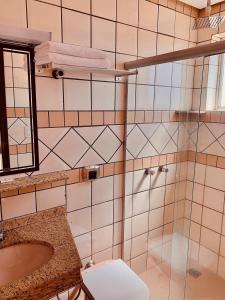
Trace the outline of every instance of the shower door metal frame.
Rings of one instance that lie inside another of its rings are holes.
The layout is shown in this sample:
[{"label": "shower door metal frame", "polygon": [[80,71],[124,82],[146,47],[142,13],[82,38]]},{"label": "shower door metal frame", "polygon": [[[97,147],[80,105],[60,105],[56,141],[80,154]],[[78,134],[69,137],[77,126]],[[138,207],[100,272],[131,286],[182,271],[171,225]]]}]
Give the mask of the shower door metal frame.
[{"label": "shower door metal frame", "polygon": [[220,42],[215,42],[204,45],[194,47],[182,50],[180,50],[150,57],[135,60],[131,61],[125,63],[124,66],[126,70],[133,69],[150,66],[151,65],[155,65],[177,61],[196,58],[204,56],[209,56],[214,55],[221,54],[225,52],[225,41],[218,41]]}]

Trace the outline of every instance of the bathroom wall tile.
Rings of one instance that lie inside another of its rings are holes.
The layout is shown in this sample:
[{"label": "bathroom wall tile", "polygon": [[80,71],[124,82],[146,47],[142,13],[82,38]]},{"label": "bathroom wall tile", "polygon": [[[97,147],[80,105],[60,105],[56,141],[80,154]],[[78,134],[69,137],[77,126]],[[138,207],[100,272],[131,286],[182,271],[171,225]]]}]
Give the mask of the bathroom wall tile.
[{"label": "bathroom wall tile", "polygon": [[176,37],[183,39],[188,40],[190,35],[190,17],[183,14],[177,12],[176,15],[175,32]]},{"label": "bathroom wall tile", "polygon": [[108,248],[112,247],[113,241],[113,225],[111,225],[93,231],[92,235],[93,233],[92,239],[93,237],[92,245],[93,249],[93,253],[95,253]]},{"label": "bathroom wall tile", "polygon": [[93,90],[92,91],[92,96],[93,110],[114,110],[115,96],[115,85],[114,83],[98,82],[93,82],[92,85]]},{"label": "bathroom wall tile", "polygon": [[121,53],[131,54],[132,55],[136,55],[137,53],[137,29],[123,24],[119,24],[118,22],[117,27],[117,51]]},{"label": "bathroom wall tile", "polygon": [[95,0],[93,1],[92,2],[92,13],[95,15],[105,18],[113,20],[117,19],[116,18],[116,0],[110,0],[106,2],[102,2],[101,0]]},{"label": "bathroom wall tile", "polygon": [[115,51],[115,23],[98,18],[93,17],[92,21],[93,31],[93,37],[92,44],[94,48],[111,51]]},{"label": "bathroom wall tile", "polygon": [[159,227],[163,225],[163,219],[164,211],[164,207],[160,207],[162,208],[158,208],[150,211],[149,216],[149,230],[152,230]]},{"label": "bathroom wall tile", "polygon": [[114,245],[121,244],[122,242],[122,224],[123,226],[122,222],[116,222],[118,223],[114,223],[113,239],[113,243]]},{"label": "bathroom wall tile", "polygon": [[135,273],[140,274],[146,271],[147,265],[147,253],[142,255],[141,255],[131,260],[131,267]]},{"label": "bathroom wall tile", "polygon": [[83,209],[68,213],[67,216],[68,222],[70,226],[71,231],[73,236],[76,237],[80,235],[82,235],[90,231],[91,231],[91,208],[85,208]]},{"label": "bathroom wall tile", "polygon": [[175,16],[175,11],[162,6],[159,6],[159,12],[158,29],[160,33],[162,33],[173,36],[174,34]]},{"label": "bathroom wall tile", "polygon": [[[147,29],[153,31],[157,31],[157,24],[158,10],[158,6],[155,4],[144,0],[140,0],[139,3],[139,15],[141,16],[139,19],[139,26],[142,28]],[[149,18],[149,16],[151,13],[151,18]]]},{"label": "bathroom wall tile", "polygon": [[205,187],[204,196],[204,205],[217,211],[222,212],[223,212],[224,202],[224,192],[222,192],[218,190],[211,188]]},{"label": "bathroom wall tile", "polygon": [[157,65],[156,68],[156,85],[169,86],[171,86],[171,80],[173,68],[173,65],[170,63],[164,63],[166,64]]},{"label": "bathroom wall tile", "polygon": [[119,244],[114,246],[113,247],[113,259],[120,259],[121,258],[122,248],[121,244]]},{"label": "bathroom wall tile", "polygon": [[91,110],[91,101],[90,92],[91,94],[90,87],[90,82],[81,80],[64,80],[64,100],[65,110]]},{"label": "bathroom wall tile", "polygon": [[181,180],[181,174],[179,174],[179,166],[176,164],[171,164],[167,166],[168,170],[168,173],[166,175],[166,184],[168,184],[175,183],[176,181],[177,176],[179,175],[179,180]]},{"label": "bathroom wall tile", "polygon": [[221,238],[220,249],[220,253],[224,258],[225,256],[225,237],[222,236]]},{"label": "bathroom wall tile", "polygon": [[124,209],[122,209],[123,203],[123,198],[117,198],[119,199],[115,199],[114,202],[114,212],[113,210],[114,217],[113,215],[114,222],[117,222],[122,220],[123,216],[122,210]]},{"label": "bathroom wall tile", "polygon": [[202,246],[200,246],[199,257],[199,261],[200,265],[206,268],[215,273],[217,269],[218,259],[218,255]]},{"label": "bathroom wall tile", "polygon": [[155,96],[154,109],[157,110],[169,110],[170,106],[170,94],[171,88],[169,87],[156,86],[155,89]]},{"label": "bathroom wall tile", "polygon": [[137,215],[141,213],[143,213],[149,210],[149,191],[143,191],[145,192],[136,193],[138,194],[133,194],[133,215]]},{"label": "bathroom wall tile", "polygon": [[194,203],[192,203],[191,219],[192,220],[198,223],[201,223],[202,211],[202,206],[198,204]]},{"label": "bathroom wall tile", "polygon": [[41,77],[37,77],[36,80],[36,87],[37,109],[40,110],[62,110],[63,108],[62,98],[63,94],[62,89],[62,80],[57,80],[49,78]]},{"label": "bathroom wall tile", "polygon": [[150,187],[150,177],[145,175],[144,171],[142,170],[138,171],[135,171],[134,174],[133,189],[133,193],[136,193],[141,191],[148,190]]},{"label": "bathroom wall tile", "polygon": [[[63,159],[70,167],[74,167],[88,149],[89,147],[87,143],[73,130],[71,129],[54,149],[54,151],[58,156],[63,158]],[[76,152],[74,152],[74,149],[76,149]]]},{"label": "bathroom wall tile", "polygon": [[205,180],[206,165],[205,167],[205,165],[197,164],[195,166],[195,176],[194,180],[199,183],[202,184],[204,184]]},{"label": "bathroom wall tile", "polygon": [[79,252],[81,259],[87,257],[91,255],[91,235],[90,233],[86,233],[88,234],[81,235],[75,238],[75,242]]},{"label": "bathroom wall tile", "polygon": [[65,196],[65,188],[63,185],[62,187],[58,187],[49,189],[48,190],[38,191],[36,192],[37,210],[39,211],[48,209],[59,206],[65,205],[66,201]]},{"label": "bathroom wall tile", "polygon": [[193,197],[193,201],[197,203],[201,204],[203,203],[204,195],[204,186],[196,183],[194,184]]},{"label": "bathroom wall tile", "polygon": [[[151,66],[147,67],[139,68],[139,71],[137,77],[137,84],[149,84],[154,85],[155,77],[155,73],[156,67],[154,66]],[[129,103],[130,101],[130,92],[129,94]]]},{"label": "bathroom wall tile", "polygon": [[174,184],[169,184],[171,185],[166,185],[165,202],[165,204],[168,204],[174,202],[175,197],[175,193],[176,185]]},{"label": "bathroom wall tile", "polygon": [[201,227],[199,224],[192,222],[191,221],[190,228],[190,238],[195,241],[198,242],[199,242],[200,239]]},{"label": "bathroom wall tile", "polygon": [[220,235],[206,228],[202,227],[201,232],[201,241],[200,241],[202,245],[211,250],[218,253],[220,244]]},{"label": "bathroom wall tile", "polygon": [[96,263],[100,263],[103,262],[107,260],[111,260],[113,255],[112,250],[112,248],[111,248],[104,250],[93,255],[93,258]]},{"label": "bathroom wall tile", "polygon": [[[164,186],[165,184],[165,180],[166,178],[165,173],[158,173],[158,167],[152,169],[155,171],[155,174],[151,176],[151,188],[155,188],[157,187]],[[156,138],[155,140],[154,138],[153,143],[156,142]],[[160,134],[159,135],[160,137]],[[162,139],[162,136],[161,137]]]},{"label": "bathroom wall tile", "polygon": [[[138,32],[138,55],[142,57],[147,57],[156,55],[156,41],[157,35],[156,33],[145,30],[139,29]],[[130,54],[134,54],[136,53],[132,53]]]},{"label": "bathroom wall tile", "polygon": [[224,273],[225,267],[225,258],[221,256],[219,258],[218,271],[218,273],[224,280],[225,276],[225,271]]},{"label": "bathroom wall tile", "polygon": [[174,203],[172,204],[166,205],[164,209],[164,223],[166,224],[172,222],[173,222],[174,218],[174,213],[175,205]]},{"label": "bathroom wall tile", "polygon": [[115,175],[114,178],[114,198],[119,198],[123,197],[123,187],[124,175],[122,174],[118,174],[120,175]]},{"label": "bathroom wall tile", "polygon": [[102,178],[95,181],[93,181],[92,188],[92,198],[93,204],[96,204],[104,202],[108,200],[112,200],[113,198],[113,178],[111,175],[110,177]]},{"label": "bathroom wall tile", "polygon": [[136,92],[136,109],[139,110],[151,110],[153,109],[154,93],[154,88],[153,86],[143,85],[137,85]]},{"label": "bathroom wall tile", "polygon": [[35,193],[29,193],[27,194],[23,194],[21,195],[4,198],[1,199],[2,216],[3,220],[8,219],[19,217],[28,214],[36,212],[35,195]]},{"label": "bathroom wall tile", "polygon": [[68,0],[62,0],[62,6],[68,8],[84,12],[89,13],[90,13],[90,1],[92,0],[78,0],[74,1]]},{"label": "bathroom wall tile", "polygon": [[157,37],[157,55],[170,52],[173,51],[173,46],[174,38],[162,34],[158,34]]},{"label": "bathroom wall tile", "polygon": [[131,218],[127,218],[126,220],[125,218],[124,227],[124,240],[126,240],[126,241],[131,239],[131,237],[132,233],[131,235],[132,227],[132,220]]},{"label": "bathroom wall tile", "polygon": [[1,10],[0,15],[1,23],[4,24],[11,25],[15,26],[26,27],[26,1],[24,0],[18,0],[16,3],[12,0],[11,0],[7,3],[3,0],[0,1]]},{"label": "bathroom wall tile", "polygon": [[209,166],[206,169],[206,185],[220,190],[225,191],[225,170]]},{"label": "bathroom wall tile", "polygon": [[66,186],[67,198],[67,210],[68,212],[86,207],[91,206],[91,183],[89,182],[83,182],[85,183],[81,183],[69,185]]},{"label": "bathroom wall tile", "polygon": [[61,11],[60,7],[55,6],[31,0],[32,1],[28,1],[28,7],[27,5],[28,13],[28,20],[29,28],[33,29],[46,31],[51,32],[52,32],[52,40],[59,42],[61,41]]},{"label": "bathroom wall tile", "polygon": [[132,220],[132,237],[134,237],[141,234],[146,233],[148,230],[148,212],[141,214],[133,217]]},{"label": "bathroom wall tile", "polygon": [[144,234],[137,237],[133,238],[132,243],[131,254],[131,258],[137,257],[138,256],[144,253],[146,253],[147,249],[148,236],[147,233]]},{"label": "bathroom wall tile", "polygon": [[126,2],[122,0],[118,0],[117,3],[117,20],[120,22],[132,25],[137,26],[138,22],[138,1],[136,0],[131,0],[128,2]]},{"label": "bathroom wall tile", "polygon": [[221,233],[222,219],[222,214],[210,209],[203,207],[202,222],[203,226],[204,226],[219,233]]},{"label": "bathroom wall tile", "polygon": [[113,201],[109,201],[109,202],[102,203],[97,205],[94,205],[92,208],[92,227],[93,231],[95,229],[109,225],[113,223]]},{"label": "bathroom wall tile", "polygon": [[62,9],[63,35],[63,42],[66,43],[75,44],[89,47],[90,45],[90,16],[80,13],[66,9]]},{"label": "bathroom wall tile", "polygon": [[157,189],[152,189],[150,192],[150,210],[158,208],[164,205],[165,191],[165,185],[164,187],[156,188]]}]

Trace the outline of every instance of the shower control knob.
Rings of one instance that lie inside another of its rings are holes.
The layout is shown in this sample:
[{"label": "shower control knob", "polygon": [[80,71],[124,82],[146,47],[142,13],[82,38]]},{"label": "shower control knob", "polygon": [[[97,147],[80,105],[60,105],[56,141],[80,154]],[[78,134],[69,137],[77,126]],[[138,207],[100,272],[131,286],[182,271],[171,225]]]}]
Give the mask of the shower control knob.
[{"label": "shower control knob", "polygon": [[168,168],[163,166],[159,166],[158,171],[160,172],[164,172],[166,173],[170,170]]},{"label": "shower control knob", "polygon": [[151,168],[146,168],[145,171],[145,175],[154,175],[155,174],[155,170],[154,170]]}]

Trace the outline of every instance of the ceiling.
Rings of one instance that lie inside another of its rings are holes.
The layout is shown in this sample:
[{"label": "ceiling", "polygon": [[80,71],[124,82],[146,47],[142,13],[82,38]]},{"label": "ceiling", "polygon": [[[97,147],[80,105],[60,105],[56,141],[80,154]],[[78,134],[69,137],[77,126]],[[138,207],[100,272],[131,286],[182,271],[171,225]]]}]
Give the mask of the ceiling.
[{"label": "ceiling", "polygon": [[[183,2],[197,8],[201,9],[207,6],[207,0],[180,0]],[[224,1],[222,0],[211,0],[211,3],[214,4]]]}]

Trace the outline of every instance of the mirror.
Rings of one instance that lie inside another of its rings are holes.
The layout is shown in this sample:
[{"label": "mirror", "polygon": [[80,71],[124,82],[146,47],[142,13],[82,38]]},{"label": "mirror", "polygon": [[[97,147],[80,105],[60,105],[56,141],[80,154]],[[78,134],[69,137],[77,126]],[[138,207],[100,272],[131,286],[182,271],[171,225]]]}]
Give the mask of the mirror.
[{"label": "mirror", "polygon": [[35,92],[35,76],[34,53],[33,48],[28,46],[12,45],[3,43],[5,44],[0,44],[0,88],[0,134],[1,138],[0,157],[0,175],[38,170],[38,153],[37,130],[36,105]]}]

